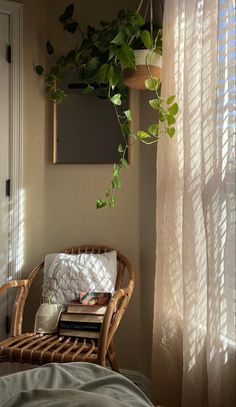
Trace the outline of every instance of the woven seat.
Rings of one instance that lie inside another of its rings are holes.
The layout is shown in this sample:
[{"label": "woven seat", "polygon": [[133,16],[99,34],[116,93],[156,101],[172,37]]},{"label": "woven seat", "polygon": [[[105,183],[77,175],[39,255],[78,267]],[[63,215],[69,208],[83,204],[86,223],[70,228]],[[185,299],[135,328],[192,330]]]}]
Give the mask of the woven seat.
[{"label": "woven seat", "polygon": [[[128,260],[117,251],[117,271],[116,290],[111,299],[108,305],[101,328],[99,339],[93,339],[62,336],[55,334],[22,333],[22,322],[25,302],[32,284],[39,272],[43,270],[44,263],[42,263],[34,269],[26,280],[15,280],[7,283],[0,287],[0,295],[9,289],[14,287],[18,287],[12,320],[11,337],[5,340],[0,343],[0,361],[5,361],[35,364],[43,364],[53,362],[68,362],[83,361],[97,363],[105,367],[107,359],[113,370],[119,371],[113,341],[113,336],[116,331],[130,299],[133,290],[134,282],[134,277],[132,269]],[[65,253],[71,254],[88,253],[102,253],[114,250],[101,246],[83,246],[81,247],[75,247],[62,251]],[[123,280],[128,278],[128,284],[124,287]]]},{"label": "woven seat", "polygon": [[97,344],[94,339],[65,337],[63,336],[48,334],[38,334],[34,333],[32,334],[23,334],[16,337],[12,337],[6,340],[1,343],[2,349],[2,359],[6,358],[11,361],[24,363],[25,362],[33,364],[40,364],[52,362],[64,362],[87,361],[96,360],[97,356]]}]

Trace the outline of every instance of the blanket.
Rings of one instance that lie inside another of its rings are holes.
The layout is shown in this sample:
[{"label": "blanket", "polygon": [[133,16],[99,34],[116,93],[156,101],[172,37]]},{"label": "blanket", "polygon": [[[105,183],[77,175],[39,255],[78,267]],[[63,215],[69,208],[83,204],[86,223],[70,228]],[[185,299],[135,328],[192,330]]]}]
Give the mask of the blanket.
[{"label": "blanket", "polygon": [[38,406],[51,407],[120,407],[148,407],[153,406],[147,397],[129,380],[123,376],[110,370],[94,364],[83,362],[75,362],[71,363],[52,363],[33,369],[4,376],[0,378],[0,407],[34,407]]}]

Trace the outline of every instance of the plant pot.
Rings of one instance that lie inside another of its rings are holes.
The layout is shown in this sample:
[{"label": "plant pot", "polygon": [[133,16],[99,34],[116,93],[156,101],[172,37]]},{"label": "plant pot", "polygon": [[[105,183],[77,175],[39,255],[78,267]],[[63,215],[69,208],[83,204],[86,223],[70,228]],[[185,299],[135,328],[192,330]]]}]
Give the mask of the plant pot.
[{"label": "plant pot", "polygon": [[153,77],[159,78],[161,81],[162,65],[162,56],[154,52],[150,53],[150,51],[145,49],[144,49],[134,51],[135,57],[136,68],[135,70],[128,68],[124,69],[123,74],[124,83],[130,88],[142,90],[146,89],[145,84],[145,80],[150,77],[148,68],[148,66]]}]

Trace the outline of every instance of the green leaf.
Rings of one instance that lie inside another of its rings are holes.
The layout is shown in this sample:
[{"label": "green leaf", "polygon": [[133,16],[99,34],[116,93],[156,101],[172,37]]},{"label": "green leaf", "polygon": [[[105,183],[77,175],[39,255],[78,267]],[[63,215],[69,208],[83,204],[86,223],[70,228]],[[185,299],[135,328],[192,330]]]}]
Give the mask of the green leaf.
[{"label": "green leaf", "polygon": [[160,80],[156,78],[152,77],[154,78],[150,78],[146,80],[145,79],[145,84],[146,88],[153,91],[157,89],[158,89],[158,88],[160,84]]},{"label": "green leaf", "polygon": [[144,19],[140,14],[135,12],[134,15],[133,21],[136,25],[140,27],[144,25],[145,24],[145,20]]},{"label": "green leaf", "polygon": [[117,55],[119,48],[114,44],[110,44],[109,49],[109,56],[108,60],[110,60],[115,56]]},{"label": "green leaf", "polygon": [[65,96],[65,92],[62,90],[61,89],[57,89],[56,91],[51,93],[51,96],[54,101],[54,102],[59,103],[60,103],[64,100]]},{"label": "green leaf", "polygon": [[159,111],[159,120],[162,122],[166,121],[165,120],[165,116],[162,111]]},{"label": "green leaf", "polygon": [[122,168],[126,168],[128,164],[127,160],[124,158],[123,157],[120,161]]},{"label": "green leaf", "polygon": [[83,93],[86,94],[90,94],[92,91],[93,93],[94,87],[89,84],[88,85],[84,90]]},{"label": "green leaf", "polygon": [[112,88],[113,90],[119,81],[120,79],[120,71],[119,71],[111,65],[109,70],[108,73],[108,79],[110,84]]},{"label": "green leaf", "polygon": [[66,60],[67,64],[69,62],[73,62],[76,57],[78,57],[78,52],[77,54],[76,50],[72,50],[68,52],[66,56]]},{"label": "green leaf", "polygon": [[169,127],[171,128],[167,128],[167,132],[170,137],[173,137],[175,133],[175,128],[173,127]]},{"label": "green leaf", "polygon": [[148,129],[148,133],[155,137],[157,135],[158,131],[158,126],[159,128],[158,124],[154,123],[155,124],[150,125]]},{"label": "green leaf", "polygon": [[175,95],[173,95],[169,97],[168,96],[167,103],[169,105],[173,103],[175,99]]},{"label": "green leaf", "polygon": [[178,112],[178,105],[179,104],[175,103],[168,109],[168,112],[173,116],[175,116]]},{"label": "green leaf", "polygon": [[132,23],[127,23],[124,27],[124,31],[126,35],[124,36],[127,38],[132,38],[134,35],[137,39],[140,35],[140,30],[136,27],[138,26],[134,27]]},{"label": "green leaf", "polygon": [[149,100],[149,105],[150,103],[151,107],[157,110],[159,110],[161,104],[161,100],[158,98],[159,99],[155,99]]},{"label": "green leaf", "polygon": [[35,68],[36,73],[40,76],[43,74],[44,70],[44,69],[41,65],[37,65]]},{"label": "green leaf", "polygon": [[59,21],[63,24],[64,24],[67,18],[66,17],[63,13],[59,18]]},{"label": "green leaf", "polygon": [[115,94],[114,96],[110,98],[111,102],[116,105],[121,105],[121,94]]},{"label": "green leaf", "polygon": [[135,67],[135,60],[134,51],[125,43],[124,42],[117,54],[120,62],[123,66],[124,67],[134,69]]},{"label": "green leaf", "polygon": [[98,71],[97,78],[98,82],[102,83],[106,83],[107,81],[108,74],[110,67],[110,65],[108,64],[105,64],[101,65]]},{"label": "green leaf", "polygon": [[98,57],[95,57],[91,58],[88,62],[86,66],[86,73],[88,76],[92,76],[90,75],[96,70],[99,65],[99,59]]},{"label": "green leaf", "polygon": [[118,151],[119,153],[123,153],[124,151],[124,149],[122,145],[120,144],[118,147]]},{"label": "green leaf", "polygon": [[72,21],[74,22],[71,22],[67,24],[65,24],[64,29],[65,30],[66,30],[72,34],[75,33],[76,29],[77,31],[78,23],[76,21]]},{"label": "green leaf", "polygon": [[128,110],[124,111],[124,113],[126,117],[129,122],[133,120],[132,119],[131,110]]},{"label": "green leaf", "polygon": [[46,44],[47,53],[50,55],[53,55],[54,53],[54,49],[50,41],[47,41]]},{"label": "green leaf", "polygon": [[122,130],[123,134],[125,134],[127,137],[130,133],[130,128],[128,124],[126,123],[122,123],[120,126]]},{"label": "green leaf", "polygon": [[150,136],[147,132],[143,131],[139,131],[136,133],[138,138],[143,139],[149,138]]},{"label": "green leaf", "polygon": [[150,49],[151,47],[151,36],[149,31],[145,30],[142,31],[140,36],[144,45],[147,49]]},{"label": "green leaf", "polygon": [[120,172],[120,168],[118,164],[114,164],[113,169],[113,177],[119,177]]},{"label": "green leaf", "polygon": [[115,199],[113,195],[109,200],[108,203],[111,208],[114,208],[115,206]]},{"label": "green leaf", "polygon": [[[102,40],[97,39],[94,43],[95,47],[97,47],[100,53],[104,53],[104,41]],[[93,47],[93,45],[91,42],[91,47]]]},{"label": "green leaf", "polygon": [[121,185],[121,182],[119,177],[114,177],[112,181],[112,185],[113,189],[120,189]]},{"label": "green leaf", "polygon": [[124,36],[122,31],[119,31],[117,35],[115,37],[111,42],[113,44],[118,45],[122,45],[124,42]]},{"label": "green leaf", "polygon": [[167,114],[167,120],[168,126],[170,126],[176,122],[176,121],[175,117],[169,114]]},{"label": "green leaf", "polygon": [[64,13],[65,18],[68,19],[72,17],[74,10],[74,4],[72,3],[70,4],[65,8]]},{"label": "green leaf", "polygon": [[63,55],[61,55],[57,61],[56,64],[59,66],[65,66],[66,62],[66,57]]},{"label": "green leaf", "polygon": [[96,208],[99,209],[105,207],[107,205],[106,201],[102,199],[98,199],[96,203]]}]

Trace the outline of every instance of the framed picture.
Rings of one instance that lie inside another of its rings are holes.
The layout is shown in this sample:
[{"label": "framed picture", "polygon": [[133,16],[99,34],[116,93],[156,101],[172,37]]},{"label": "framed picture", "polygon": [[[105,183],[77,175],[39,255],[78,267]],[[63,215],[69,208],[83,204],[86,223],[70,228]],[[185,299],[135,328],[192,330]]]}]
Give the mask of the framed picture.
[{"label": "framed picture", "polygon": [[[118,147],[120,144],[124,145],[124,137],[121,131],[116,115],[114,106],[104,95],[104,89],[100,88],[89,94],[85,94],[84,89],[87,85],[78,83],[73,79],[65,80],[61,87],[65,91],[66,95],[65,100],[59,104],[54,103],[53,138],[53,163],[58,164],[107,164],[118,163],[120,158],[118,151]],[[127,97],[127,103],[124,110],[128,109],[129,97]],[[126,157],[129,163],[129,152]],[[122,114],[121,110],[118,114]]]}]

